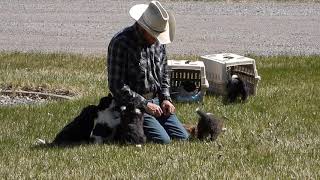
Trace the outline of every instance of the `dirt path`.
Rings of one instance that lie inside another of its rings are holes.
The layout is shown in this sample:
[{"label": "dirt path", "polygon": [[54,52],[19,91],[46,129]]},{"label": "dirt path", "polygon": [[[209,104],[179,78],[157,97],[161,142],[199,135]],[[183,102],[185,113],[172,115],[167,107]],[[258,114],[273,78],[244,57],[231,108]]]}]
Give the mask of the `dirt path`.
[{"label": "dirt path", "polygon": [[[275,3],[271,2],[257,3],[231,3],[217,2],[213,3],[185,1],[179,2],[162,1],[164,5],[175,13],[177,22],[177,33],[175,41],[167,47],[170,54],[194,54],[201,55],[210,53],[231,52],[242,54],[251,53],[266,55],[275,54],[320,54],[320,3]],[[0,5],[0,50],[37,51],[53,52],[58,51],[90,54],[92,53],[105,54],[108,42],[115,33],[123,27],[133,23],[128,14],[129,8],[134,4],[148,2],[146,1],[108,0],[89,0],[66,1],[62,0],[52,1],[46,0],[47,2],[35,0],[1,0]]]}]

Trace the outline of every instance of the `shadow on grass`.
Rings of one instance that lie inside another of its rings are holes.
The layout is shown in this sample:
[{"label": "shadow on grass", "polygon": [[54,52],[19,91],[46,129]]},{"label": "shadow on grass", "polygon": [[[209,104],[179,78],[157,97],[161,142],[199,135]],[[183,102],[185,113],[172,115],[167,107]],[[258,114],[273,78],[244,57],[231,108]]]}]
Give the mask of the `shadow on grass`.
[{"label": "shadow on grass", "polygon": [[[35,144],[30,147],[31,150],[35,150],[52,149],[69,149],[81,147],[85,147],[101,145],[101,146],[104,145],[116,146],[120,148],[123,147],[134,146],[138,147],[142,144],[119,143],[121,142],[107,142],[99,144],[100,143],[88,142],[77,142],[77,143],[59,144],[48,143],[40,144]],[[156,144],[162,144],[160,143],[148,142],[142,145]]]},{"label": "shadow on grass", "polygon": [[[174,144],[182,142],[184,144],[186,143],[191,145],[192,146],[199,144],[199,143],[216,145],[220,150],[221,143],[220,145],[219,140],[211,141],[210,139],[206,139],[200,140],[196,137],[192,136],[190,136],[188,140],[181,140],[173,139],[172,143],[168,144],[157,143],[155,142],[149,141],[142,145],[138,144],[121,143],[117,142],[111,142],[99,144],[91,142],[84,142],[68,144],[61,144],[59,145],[50,143],[40,144],[35,144],[30,146],[31,151],[32,150],[37,150],[56,149],[71,149],[81,147],[87,147],[100,145],[102,146],[106,145],[115,146],[119,148],[130,147],[137,147],[146,146],[161,145],[159,146],[173,145],[174,147]],[[223,133],[219,135],[220,137]]]},{"label": "shadow on grass", "polygon": [[[207,93],[206,96],[209,97],[214,97],[216,99],[221,99],[222,104],[226,106],[230,105],[239,104],[243,104],[247,102],[250,97],[250,95],[247,100],[244,100],[244,101],[239,98],[240,97],[236,98],[237,99],[233,102],[232,102],[229,100],[227,95],[220,95],[212,93]],[[204,103],[201,104],[204,105]]]},{"label": "shadow on grass", "polygon": [[40,144],[35,144],[30,147],[30,149],[34,150],[49,149],[53,148],[58,149],[67,149],[76,148],[82,146],[86,146],[95,145],[94,143],[82,142],[83,143],[78,143],[62,144],[57,145],[59,144],[48,143]]}]

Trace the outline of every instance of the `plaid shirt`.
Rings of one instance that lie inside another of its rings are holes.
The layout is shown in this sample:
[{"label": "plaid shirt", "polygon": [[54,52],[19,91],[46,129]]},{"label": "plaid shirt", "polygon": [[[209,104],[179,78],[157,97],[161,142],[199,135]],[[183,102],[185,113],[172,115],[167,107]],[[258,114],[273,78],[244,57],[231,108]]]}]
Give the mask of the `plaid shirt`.
[{"label": "plaid shirt", "polygon": [[108,77],[109,89],[114,96],[117,104],[124,105],[130,102],[134,102],[137,107],[144,107],[147,103],[147,99],[143,98],[143,94],[154,93],[158,95],[160,102],[165,99],[170,100],[169,87],[169,78],[167,68],[166,46],[157,42],[151,45],[147,45],[142,33],[138,28],[136,23],[133,25],[126,28],[114,36],[110,42],[108,49],[107,63],[108,71]]}]

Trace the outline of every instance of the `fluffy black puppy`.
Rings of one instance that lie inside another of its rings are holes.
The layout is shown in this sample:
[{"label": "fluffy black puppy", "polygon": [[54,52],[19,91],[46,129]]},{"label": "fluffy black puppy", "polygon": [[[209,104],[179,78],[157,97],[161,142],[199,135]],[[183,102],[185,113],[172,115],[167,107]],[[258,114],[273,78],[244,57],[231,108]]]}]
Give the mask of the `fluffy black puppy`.
[{"label": "fluffy black puppy", "polygon": [[54,145],[70,145],[84,143],[89,143],[92,134],[92,130],[96,127],[96,123],[101,121],[101,119],[108,119],[109,112],[109,108],[112,104],[113,100],[112,96],[109,93],[109,96],[101,98],[99,103],[96,107],[96,105],[90,105],[84,108],[78,116],[72,121],[68,124],[57,134],[55,138],[52,142],[51,144]]},{"label": "fluffy black puppy", "polygon": [[206,140],[209,136],[211,141],[212,141],[216,140],[218,136],[222,131],[223,125],[223,121],[215,117],[214,116],[213,114],[209,113],[205,113],[198,108],[196,111],[200,117],[197,125],[197,129],[193,130],[197,137],[200,140]]},{"label": "fluffy black puppy", "polygon": [[115,141],[120,143],[121,144],[144,144],[146,141],[146,137],[143,130],[143,122],[144,118],[143,117],[144,113],[139,109],[135,107],[133,103],[129,103],[126,107],[121,107],[120,120],[121,118],[120,123],[117,127],[115,137]]},{"label": "fluffy black puppy", "polygon": [[231,103],[235,102],[238,97],[241,96],[241,100],[243,101],[247,100],[249,93],[248,88],[246,82],[241,79],[241,78],[236,75],[232,75],[231,79],[229,81],[228,79],[227,88],[227,101]]},{"label": "fluffy black puppy", "polygon": [[197,88],[196,84],[193,82],[189,80],[185,80],[187,81],[183,81],[181,84],[181,85],[184,89],[185,91],[190,92],[194,92]]}]

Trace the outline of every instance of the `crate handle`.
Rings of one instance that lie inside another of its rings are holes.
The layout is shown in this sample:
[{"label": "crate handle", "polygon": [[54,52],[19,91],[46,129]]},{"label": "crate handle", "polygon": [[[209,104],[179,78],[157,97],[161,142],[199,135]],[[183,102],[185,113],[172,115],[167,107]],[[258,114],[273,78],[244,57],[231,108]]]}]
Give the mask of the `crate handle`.
[{"label": "crate handle", "polygon": [[222,58],[233,59],[235,57],[229,56],[225,56]]}]

